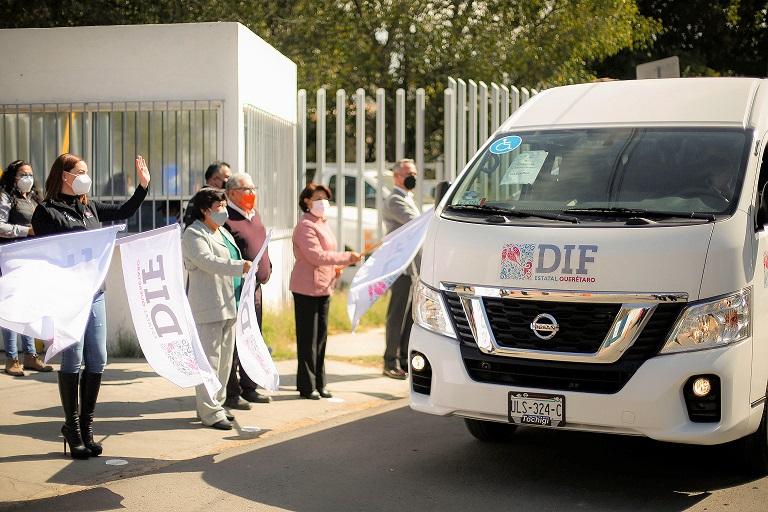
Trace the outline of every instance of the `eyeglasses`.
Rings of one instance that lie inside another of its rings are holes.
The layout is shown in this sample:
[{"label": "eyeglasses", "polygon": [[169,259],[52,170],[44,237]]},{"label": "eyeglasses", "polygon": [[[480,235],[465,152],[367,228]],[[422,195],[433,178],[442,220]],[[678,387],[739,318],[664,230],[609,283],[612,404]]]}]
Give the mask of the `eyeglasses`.
[{"label": "eyeglasses", "polygon": [[229,190],[240,190],[249,192],[255,194],[257,189],[255,188],[257,187],[234,187]]}]

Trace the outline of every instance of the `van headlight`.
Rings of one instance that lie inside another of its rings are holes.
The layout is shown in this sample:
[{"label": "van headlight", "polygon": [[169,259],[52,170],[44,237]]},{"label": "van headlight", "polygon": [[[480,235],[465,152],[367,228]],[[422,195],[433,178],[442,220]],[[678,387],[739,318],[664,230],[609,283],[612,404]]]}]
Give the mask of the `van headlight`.
[{"label": "van headlight", "polygon": [[414,322],[418,325],[428,330],[450,337],[456,337],[454,329],[448,315],[440,293],[433,289],[418,281],[414,289],[413,296],[413,312]]},{"label": "van headlight", "polygon": [[751,335],[751,300],[752,290],[750,286],[731,295],[691,306],[684,310],[675,327],[660,353],[671,353],[712,348],[723,346],[741,341]]}]

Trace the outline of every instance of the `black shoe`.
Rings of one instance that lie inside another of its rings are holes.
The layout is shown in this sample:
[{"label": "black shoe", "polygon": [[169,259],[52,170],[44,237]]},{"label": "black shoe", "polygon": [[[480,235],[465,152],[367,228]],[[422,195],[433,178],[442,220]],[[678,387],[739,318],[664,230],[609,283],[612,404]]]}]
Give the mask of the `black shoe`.
[{"label": "black shoe", "polygon": [[102,378],[102,374],[98,373],[92,373],[83,371],[81,375],[80,382],[80,414],[79,419],[83,443],[91,453],[91,456],[97,456],[102,454],[103,449],[101,444],[94,441],[93,424],[95,407],[100,388]]},{"label": "black shoe", "polygon": [[232,421],[235,419],[235,416],[230,413],[225,412],[225,418],[226,416],[227,420]]},{"label": "black shoe", "polygon": [[318,390],[318,394],[323,398],[332,398],[333,395],[332,395],[330,391],[329,391],[325,388]]},{"label": "black shoe", "polygon": [[320,394],[316,391],[312,391],[312,392],[308,394],[304,393],[300,393],[300,396],[305,399],[315,400],[319,400],[321,398]]},{"label": "black shoe", "polygon": [[231,423],[228,419],[224,419],[217,422],[211,425],[211,428],[222,430],[232,430],[233,427]]},{"label": "black shoe", "polygon": [[407,377],[407,373],[402,370],[398,369],[383,369],[383,375],[393,379],[401,380],[405,380]]},{"label": "black shoe", "polygon": [[244,390],[241,394],[241,397],[247,401],[253,403],[269,403],[273,400],[270,396],[261,394],[255,389]]},{"label": "black shoe", "polygon": [[79,421],[78,413],[78,397],[79,377],[78,373],[66,373],[58,372],[58,384],[62,406],[64,410],[65,418],[65,424],[61,427],[61,432],[64,438],[64,452],[66,456],[67,445],[69,445],[70,455],[73,459],[86,459],[91,456],[91,452],[83,442]]},{"label": "black shoe", "polygon": [[223,406],[230,409],[245,410],[250,410],[251,408],[250,403],[244,400],[238,396],[239,397],[228,398],[225,400]]}]

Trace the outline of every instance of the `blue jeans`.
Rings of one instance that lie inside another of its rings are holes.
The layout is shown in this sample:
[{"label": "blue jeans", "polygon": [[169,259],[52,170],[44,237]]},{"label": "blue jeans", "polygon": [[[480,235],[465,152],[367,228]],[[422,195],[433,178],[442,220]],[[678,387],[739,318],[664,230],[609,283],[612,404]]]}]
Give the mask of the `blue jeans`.
[{"label": "blue jeans", "polygon": [[27,354],[36,355],[34,340],[31,336],[22,335],[4,328],[0,328],[4,343],[4,350],[8,359],[18,359],[18,350],[17,341],[20,336],[22,342],[22,351]]},{"label": "blue jeans", "polygon": [[69,347],[61,352],[61,360],[60,373],[78,373],[84,360],[85,363],[85,371],[91,373],[103,373],[107,358],[106,342],[107,338],[105,301],[103,292],[99,292],[94,298],[87,326],[83,338],[77,343]]}]

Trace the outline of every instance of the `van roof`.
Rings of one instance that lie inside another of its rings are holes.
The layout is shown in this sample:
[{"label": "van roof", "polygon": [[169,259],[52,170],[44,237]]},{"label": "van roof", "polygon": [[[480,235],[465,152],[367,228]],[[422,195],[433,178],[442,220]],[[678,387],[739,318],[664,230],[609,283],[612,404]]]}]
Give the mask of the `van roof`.
[{"label": "van roof", "polygon": [[548,128],[572,126],[617,125],[688,125],[737,126],[745,128],[750,125],[750,117],[759,87],[765,80],[750,78],[678,78],[603,82],[557,87],[541,92],[523,105],[515,114],[502,124],[500,131],[530,127]]}]

